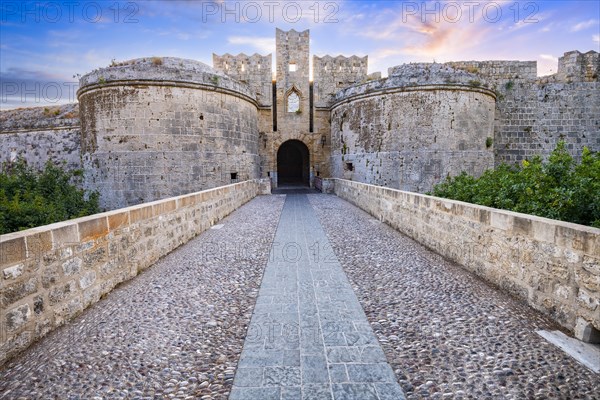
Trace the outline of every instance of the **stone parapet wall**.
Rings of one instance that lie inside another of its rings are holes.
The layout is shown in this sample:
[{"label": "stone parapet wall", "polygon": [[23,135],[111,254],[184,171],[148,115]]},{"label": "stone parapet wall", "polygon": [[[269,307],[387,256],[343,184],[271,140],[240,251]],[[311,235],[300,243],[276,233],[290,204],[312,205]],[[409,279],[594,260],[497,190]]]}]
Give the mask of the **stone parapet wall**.
[{"label": "stone parapet wall", "polygon": [[0,111],[0,133],[34,130],[48,130],[58,128],[71,128],[80,126],[79,113],[79,105],[75,103],[61,105],[41,107],[36,107],[20,108]]},{"label": "stone parapet wall", "polygon": [[[445,64],[415,63],[396,66],[388,69],[388,77],[349,87],[339,91],[335,95],[333,108],[342,101],[358,96],[379,93],[383,94],[387,91],[401,88],[406,88],[417,87],[425,90],[429,87],[433,87],[446,86],[450,88],[488,88],[492,85],[480,75]],[[493,92],[487,89],[481,89],[493,96]]]},{"label": "stone parapet wall", "polygon": [[549,316],[559,324],[574,333],[577,338],[586,341],[600,341],[600,229],[523,214],[489,208],[477,205],[345,180],[334,179],[334,191],[336,195],[354,204],[403,233],[443,256],[455,262],[506,292],[525,301],[534,308]]},{"label": "stone parapet wall", "polygon": [[64,164],[67,169],[81,169],[81,134],[78,103],[57,106],[24,108],[0,111],[0,165],[14,162],[18,160],[24,160],[28,165],[41,170],[48,161],[58,165]]},{"label": "stone parapet wall", "polygon": [[232,79],[223,73],[215,70],[203,63],[193,60],[170,57],[150,57],[126,61],[121,63],[116,63],[108,67],[95,70],[81,77],[79,83],[78,97],[84,92],[93,88],[97,85],[104,86],[114,82],[121,82],[134,81],[142,85],[146,82],[159,82],[165,85],[172,83],[185,83],[189,85],[198,85],[216,90],[232,92],[256,101],[255,95],[247,85]]},{"label": "stone parapet wall", "polygon": [[162,257],[208,228],[257,195],[260,191],[267,192],[266,186],[256,181],[246,181],[240,183],[162,200],[0,236],[0,364],[56,328],[68,322],[113,289],[118,284],[134,277]]}]

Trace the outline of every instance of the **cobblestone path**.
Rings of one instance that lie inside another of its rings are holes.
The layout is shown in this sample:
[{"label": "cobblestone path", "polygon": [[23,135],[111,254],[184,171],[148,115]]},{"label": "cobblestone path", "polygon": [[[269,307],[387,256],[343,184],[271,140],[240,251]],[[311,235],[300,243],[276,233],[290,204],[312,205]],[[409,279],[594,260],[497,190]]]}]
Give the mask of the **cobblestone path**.
[{"label": "cobblestone path", "polygon": [[62,400],[163,399],[228,399],[233,377],[277,225],[285,196],[259,196],[218,223],[221,229],[210,229],[174,251],[135,278],[121,285],[69,324],[54,331],[19,357],[0,368],[0,399]]},{"label": "cobblestone path", "polygon": [[66,326],[56,330],[15,359],[0,367],[0,399],[270,399],[367,399],[372,398],[415,399],[600,399],[600,377],[534,333],[537,329],[559,329],[549,319],[404,236],[350,204],[329,194],[259,196],[211,229],[160,260],[141,275],[119,287]]},{"label": "cobblestone path", "polygon": [[309,195],[309,199],[338,258],[344,269],[407,398],[414,399],[600,399],[600,377],[536,334],[536,330],[559,330],[553,322],[528,306],[490,286],[477,277],[429,250],[349,203],[335,196]]},{"label": "cobblestone path", "polygon": [[235,378],[230,400],[311,399],[351,399],[356,400],[403,399],[403,394],[352,288],[335,256],[305,194],[287,195],[287,197],[263,279]]}]

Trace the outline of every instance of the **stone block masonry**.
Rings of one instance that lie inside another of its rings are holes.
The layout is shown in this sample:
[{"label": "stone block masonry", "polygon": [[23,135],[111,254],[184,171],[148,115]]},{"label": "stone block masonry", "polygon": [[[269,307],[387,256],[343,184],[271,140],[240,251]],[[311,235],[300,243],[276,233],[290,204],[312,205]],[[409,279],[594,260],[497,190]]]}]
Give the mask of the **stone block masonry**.
[{"label": "stone block masonry", "polygon": [[265,106],[271,106],[272,102],[272,55],[263,56],[256,54],[249,56],[243,53],[234,56],[227,53],[221,56],[213,54],[213,63],[215,70],[219,71],[243,83],[247,83],[256,97],[259,104]]},{"label": "stone block masonry", "polygon": [[65,164],[66,169],[77,169],[81,168],[80,150],[80,127],[61,127],[39,130],[2,131],[0,135],[0,163],[13,162],[19,159],[25,160],[27,164],[37,169],[42,169],[48,161],[58,165]]},{"label": "stone block masonry", "polygon": [[484,78],[497,94],[494,134],[494,157],[496,166],[503,162],[514,164],[537,155],[547,157],[561,140],[566,142],[568,150],[576,159],[580,159],[583,147],[587,147],[593,151],[600,151],[600,139],[598,135],[600,128],[600,83],[598,79],[600,72],[600,59],[597,52],[591,51],[583,54],[578,51],[572,51],[559,58],[557,74],[537,78],[536,62],[508,61],[485,61],[451,62],[446,64],[455,68],[474,73]]},{"label": "stone block masonry", "polygon": [[59,326],[72,319],[113,289],[118,284],[134,277],[160,258],[206,229],[266,189],[259,181],[246,181],[235,184],[81,218],[0,236],[0,364]]},{"label": "stone block masonry", "polygon": [[493,136],[495,103],[495,93],[481,86],[476,75],[440,64],[411,64],[390,69],[390,77],[384,80],[370,82],[340,91],[331,110],[331,176],[410,191],[426,192],[448,175],[453,176],[463,171],[477,176],[494,165],[493,152],[487,141]]},{"label": "stone block masonry", "polygon": [[257,103],[248,85],[235,81],[203,64],[192,60],[165,57],[152,59],[139,59],[95,71],[82,77],[78,93],[81,115],[81,147],[86,188],[100,191],[100,205],[108,209],[115,209],[242,181],[258,178],[259,164],[258,146]]},{"label": "stone block masonry", "polygon": [[327,56],[321,57],[313,56],[313,62],[315,93],[315,105],[318,107],[326,107],[332,102],[333,98],[338,91],[352,85],[358,84],[367,80],[368,72],[368,56],[360,57],[355,56],[347,57],[339,56],[335,57]]},{"label": "stone block masonry", "polygon": [[37,169],[41,169],[49,161],[55,164],[64,164],[67,169],[78,169],[82,167],[80,150],[81,134],[78,104],[67,104],[62,106],[44,107],[38,107],[23,109],[0,111],[0,164],[16,161],[18,159],[24,160],[27,164]]},{"label": "stone block masonry", "polygon": [[600,342],[600,229],[523,214],[489,208],[472,204],[339,179],[334,179],[334,191],[337,196],[354,204],[403,233],[503,290],[526,302],[575,334],[578,339],[591,342]]}]

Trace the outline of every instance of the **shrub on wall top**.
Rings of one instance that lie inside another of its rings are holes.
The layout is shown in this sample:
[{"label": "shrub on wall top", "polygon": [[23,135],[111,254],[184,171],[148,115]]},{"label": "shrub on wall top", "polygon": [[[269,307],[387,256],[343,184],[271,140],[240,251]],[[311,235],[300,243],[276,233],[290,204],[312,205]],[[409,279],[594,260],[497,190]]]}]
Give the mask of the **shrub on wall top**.
[{"label": "shrub on wall top", "polygon": [[100,212],[98,201],[98,192],[88,193],[78,187],[81,180],[82,170],[68,171],[49,162],[45,166],[42,171],[38,171],[27,165],[25,161],[21,160],[15,163],[4,163],[0,175],[0,234],[8,233],[92,214]]},{"label": "shrub on wall top", "polygon": [[478,179],[463,173],[455,177],[449,177],[443,182],[435,186],[431,194],[435,196],[453,199],[495,208],[503,209],[586,225],[600,228],[600,153],[593,153],[584,147],[581,163],[577,164],[567,150],[564,142],[560,142],[545,163],[539,155],[528,161],[524,161],[519,167],[502,164],[495,169],[488,170]]}]

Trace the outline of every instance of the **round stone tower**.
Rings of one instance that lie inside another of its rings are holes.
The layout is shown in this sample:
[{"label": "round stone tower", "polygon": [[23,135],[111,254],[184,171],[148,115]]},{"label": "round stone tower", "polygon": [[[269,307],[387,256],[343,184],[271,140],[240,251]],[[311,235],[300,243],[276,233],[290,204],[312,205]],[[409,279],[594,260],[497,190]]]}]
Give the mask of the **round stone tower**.
[{"label": "round stone tower", "polygon": [[463,171],[477,175],[494,165],[493,145],[495,108],[495,94],[478,75],[439,64],[408,64],[389,69],[389,77],[345,89],[337,93],[332,109],[331,120],[332,153],[331,158],[332,176],[415,192],[426,192],[448,175],[456,175]]},{"label": "round stone tower", "polygon": [[82,149],[86,186],[101,193],[101,206],[112,209],[202,190],[244,180],[259,178],[257,102],[247,85],[236,81],[200,62],[185,59],[152,57],[132,60],[96,70],[82,77],[78,93],[82,130]]}]

